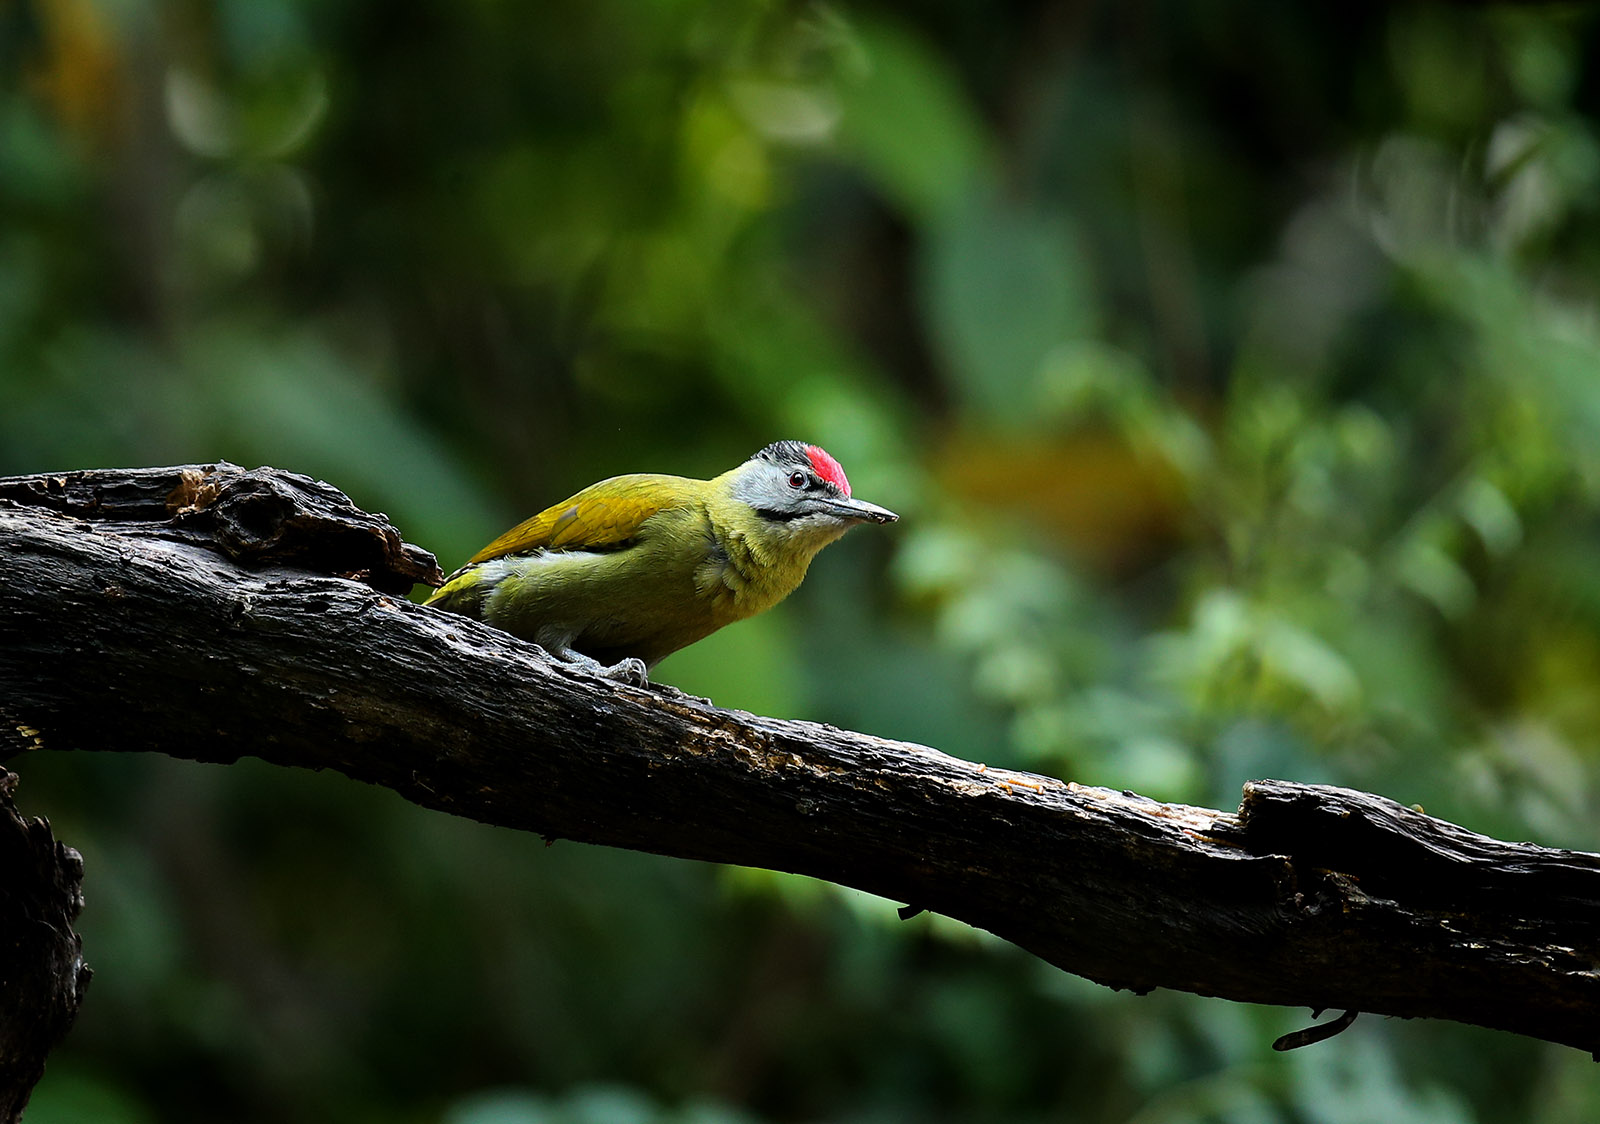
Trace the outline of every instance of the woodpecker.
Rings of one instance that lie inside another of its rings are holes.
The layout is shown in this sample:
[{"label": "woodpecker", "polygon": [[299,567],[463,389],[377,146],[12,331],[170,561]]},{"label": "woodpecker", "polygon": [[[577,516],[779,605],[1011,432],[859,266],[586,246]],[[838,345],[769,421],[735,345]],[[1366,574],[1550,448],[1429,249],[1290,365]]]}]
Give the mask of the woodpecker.
[{"label": "woodpecker", "polygon": [[429,598],[426,604],[477,619],[538,644],[557,657],[596,673],[642,685],[659,660],[724,626],[769,609],[798,587],[815,555],[858,523],[892,523],[899,517],[890,510],[854,498],[842,466],[819,446],[785,439],[766,446],[742,464],[707,481],[660,474],[627,474],[598,482],[512,528],[475,555]]}]

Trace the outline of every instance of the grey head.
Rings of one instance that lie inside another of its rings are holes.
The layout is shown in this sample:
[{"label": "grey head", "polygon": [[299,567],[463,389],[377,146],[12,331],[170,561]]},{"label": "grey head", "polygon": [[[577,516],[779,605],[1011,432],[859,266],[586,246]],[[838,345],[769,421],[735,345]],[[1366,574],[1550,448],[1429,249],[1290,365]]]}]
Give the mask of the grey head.
[{"label": "grey head", "polygon": [[735,474],[733,495],[749,505],[759,517],[775,524],[788,524],[793,531],[833,529],[843,530],[860,522],[891,523],[899,518],[893,511],[852,497],[849,483],[839,462],[818,446],[792,440],[774,442],[753,455]]}]

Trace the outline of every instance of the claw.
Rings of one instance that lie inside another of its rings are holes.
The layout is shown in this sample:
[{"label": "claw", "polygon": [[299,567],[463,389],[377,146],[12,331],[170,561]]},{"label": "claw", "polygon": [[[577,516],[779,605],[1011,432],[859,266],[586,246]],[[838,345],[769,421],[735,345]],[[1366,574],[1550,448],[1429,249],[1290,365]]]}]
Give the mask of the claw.
[{"label": "claw", "polygon": [[647,669],[643,661],[635,657],[624,658],[613,665],[605,665],[589,656],[572,649],[563,649],[552,654],[559,660],[594,675],[638,687],[645,687],[649,685]]},{"label": "claw", "polygon": [[605,677],[641,688],[649,685],[647,669],[642,660],[634,657],[628,657],[609,667],[605,667],[598,673]]}]

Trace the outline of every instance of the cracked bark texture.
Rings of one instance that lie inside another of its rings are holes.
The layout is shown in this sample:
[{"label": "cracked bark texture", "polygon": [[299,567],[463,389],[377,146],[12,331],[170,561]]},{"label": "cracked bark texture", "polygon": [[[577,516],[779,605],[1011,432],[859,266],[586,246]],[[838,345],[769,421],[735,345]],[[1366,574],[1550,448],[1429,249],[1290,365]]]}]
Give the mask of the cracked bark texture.
[{"label": "cracked bark texture", "polygon": [[[43,1073],[47,1055],[71,1029],[91,974],[82,954],[81,941],[71,926],[82,908],[82,861],[77,852],[54,839],[47,821],[22,817],[13,802],[18,776],[0,769],[0,1120],[19,1120],[33,1087]],[[9,731],[12,737],[33,737],[26,727]]]}]

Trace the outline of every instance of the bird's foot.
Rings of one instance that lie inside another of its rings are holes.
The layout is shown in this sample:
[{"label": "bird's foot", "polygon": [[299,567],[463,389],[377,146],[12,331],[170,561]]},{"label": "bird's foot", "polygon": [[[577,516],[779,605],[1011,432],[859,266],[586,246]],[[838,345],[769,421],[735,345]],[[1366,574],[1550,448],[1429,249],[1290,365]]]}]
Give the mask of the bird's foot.
[{"label": "bird's foot", "polygon": [[646,665],[639,658],[631,657],[623,659],[612,665],[606,665],[591,657],[571,649],[553,653],[562,661],[596,676],[638,687],[650,686]]},{"label": "bird's foot", "polygon": [[646,665],[639,658],[629,657],[601,670],[600,674],[607,678],[641,688],[650,686]]}]

